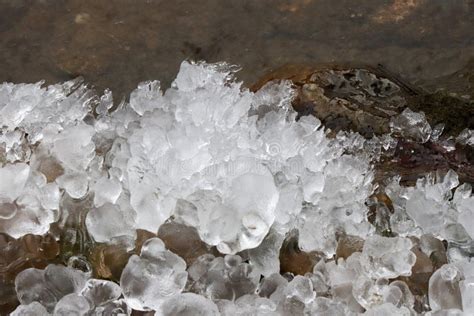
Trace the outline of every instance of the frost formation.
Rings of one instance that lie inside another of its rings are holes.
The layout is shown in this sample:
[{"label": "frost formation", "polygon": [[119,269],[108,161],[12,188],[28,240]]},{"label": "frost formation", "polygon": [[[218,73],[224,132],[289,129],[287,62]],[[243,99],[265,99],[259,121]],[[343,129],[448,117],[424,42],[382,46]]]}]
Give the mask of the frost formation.
[{"label": "frost formation", "polygon": [[[295,93],[290,82],[269,83],[254,94],[233,79],[233,69],[225,64],[183,63],[172,87],[163,92],[158,81],[144,82],[132,93],[129,100],[114,108],[111,93],[107,91],[99,98],[78,81],[45,87],[40,84],[0,84],[0,231],[17,238],[27,234],[43,234],[60,219],[69,200],[92,200],[84,223],[95,242],[135,244],[137,228],[156,233],[163,223],[172,221],[195,228],[203,242],[216,248],[221,256],[203,255],[189,266],[158,238],[149,239],[143,246],[141,254],[132,256],[123,270],[119,286],[114,282],[94,279],[88,274],[69,267],[50,265],[43,270],[29,268],[18,274],[15,285],[20,304],[12,315],[67,315],[73,313],[80,315],[116,313],[130,314],[132,310],[155,310],[160,315],[358,315],[413,315],[415,299],[404,281],[394,279],[410,276],[417,260],[413,237],[420,238],[428,234],[458,245],[473,241],[474,198],[469,184],[461,184],[453,170],[444,176],[428,176],[418,181],[415,187],[403,187],[395,178],[386,186],[386,193],[394,202],[390,228],[397,236],[383,237],[368,220],[367,200],[375,192],[373,163],[386,144],[383,138],[369,144],[356,133],[340,133],[334,136],[313,116],[298,117],[290,105]],[[463,254],[463,247],[452,246],[452,260],[434,273],[429,282],[430,307],[434,311],[474,311],[474,267]],[[311,273],[296,276],[280,275],[279,251],[285,238],[293,230],[298,231],[300,249],[306,252],[318,251],[323,255]],[[406,110],[391,122],[392,131],[422,142],[428,141],[434,134],[423,114]],[[349,235],[366,240],[361,250],[333,261],[341,235]],[[461,136],[465,143],[470,143],[470,130]],[[439,292],[453,287],[451,297]]]}]

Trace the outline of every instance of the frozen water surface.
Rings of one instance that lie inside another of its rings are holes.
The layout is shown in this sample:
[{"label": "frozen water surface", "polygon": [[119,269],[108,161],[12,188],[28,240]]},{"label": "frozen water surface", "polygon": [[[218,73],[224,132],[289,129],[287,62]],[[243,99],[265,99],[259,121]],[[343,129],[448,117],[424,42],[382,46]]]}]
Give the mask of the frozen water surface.
[{"label": "frozen water surface", "polygon": [[[182,257],[167,247],[167,241],[154,237],[144,242],[140,252],[125,260],[119,283],[98,279],[74,266],[47,265],[44,269],[27,268],[16,277],[15,290],[21,304],[11,315],[107,315],[130,314],[131,310],[154,311],[160,315],[412,315],[421,309],[436,315],[458,312],[468,316],[473,310],[474,269],[471,264],[474,206],[471,185],[462,184],[454,171],[424,176],[409,188],[396,177],[381,185],[375,182],[374,165],[396,140],[388,135],[367,140],[352,132],[333,133],[312,116],[298,118],[290,103],[296,95],[290,81],[270,82],[254,94],[232,78],[235,68],[224,63],[212,64],[183,62],[172,87],[163,92],[158,81],[143,82],[130,96],[129,100],[114,107],[110,90],[98,97],[77,81],[46,87],[41,84],[0,84],[0,231],[17,239],[28,234],[46,234],[53,227],[67,227],[62,208],[68,206],[68,216],[82,216],[89,235],[97,243],[132,250],[139,241],[137,230],[155,235],[163,223],[184,225],[195,233],[201,248],[210,251],[191,260]],[[443,126],[431,127],[423,114],[407,109],[390,122],[392,133],[420,143],[435,142],[442,136]],[[314,267],[303,275],[286,274],[280,258],[285,251],[293,251],[294,258],[312,258]],[[472,131],[465,129],[457,139],[459,144],[472,145]],[[285,238],[297,231],[298,244],[289,249]],[[412,290],[413,282],[423,282],[427,296]],[[375,220],[370,220],[372,207],[376,210]],[[344,246],[343,240],[358,240]],[[439,240],[447,241],[446,250]]]}]

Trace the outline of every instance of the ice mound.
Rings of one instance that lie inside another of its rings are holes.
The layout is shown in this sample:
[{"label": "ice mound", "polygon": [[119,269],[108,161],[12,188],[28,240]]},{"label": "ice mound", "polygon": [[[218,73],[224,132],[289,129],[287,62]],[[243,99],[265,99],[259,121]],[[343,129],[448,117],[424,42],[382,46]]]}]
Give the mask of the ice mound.
[{"label": "ice mound", "polygon": [[471,185],[467,183],[460,185],[458,175],[453,170],[449,170],[445,175],[437,174],[430,174],[423,178],[418,179],[414,187],[403,187],[398,184],[399,179],[395,179],[387,186],[386,191],[394,203],[394,213],[391,217],[392,227],[399,234],[419,236],[423,233],[431,233],[443,239],[457,243],[466,241],[467,236],[474,237],[472,217],[474,213],[472,190]]},{"label": "ice mound", "polygon": [[123,302],[121,298],[122,294],[121,288],[116,283],[109,281],[89,278],[91,276],[84,272],[70,267],[66,267],[58,265],[49,265],[43,270],[31,268],[23,271],[16,277],[15,286],[18,298],[22,304],[11,315],[48,315],[48,313],[55,315],[104,315],[111,312],[128,314],[131,310]]},{"label": "ice mound", "polygon": [[135,255],[130,258],[121,275],[120,283],[127,305],[137,310],[159,310],[168,298],[180,293],[184,289],[188,274],[186,271],[186,264],[184,260],[175,254],[166,249],[162,241],[158,238],[151,238],[143,246],[140,256]]},{"label": "ice mound", "polygon": [[[56,305],[63,299],[69,295],[77,294],[83,289],[88,278],[88,275],[80,271],[71,268],[58,265],[48,265],[45,270],[41,270],[33,268],[27,269],[18,274],[15,281],[15,287],[19,301],[23,304],[27,305],[33,302],[40,302],[50,313],[54,310]],[[76,296],[71,300],[83,300]]]},{"label": "ice mound", "polygon": [[248,293],[254,292],[257,288],[260,276],[260,274],[256,273],[251,265],[242,261],[241,257],[237,255],[226,255],[224,258],[211,255],[205,255],[198,258],[193,265],[189,267],[190,289],[192,291],[212,299],[236,299]]},{"label": "ice mound", "polygon": [[432,133],[432,129],[425,116],[424,112],[414,112],[407,107],[401,114],[391,119],[390,126],[392,131],[406,137],[412,138],[423,143],[428,141]]},{"label": "ice mound", "polygon": [[[47,87],[37,84],[0,84],[0,233],[18,239],[49,232],[62,237],[60,230],[72,231],[71,243],[91,237],[82,250],[91,262],[84,261],[87,272],[80,270],[79,259],[63,258],[70,266],[51,264],[22,270],[11,283],[21,304],[11,315],[118,315],[130,315],[133,311],[155,311],[156,315],[415,315],[419,310],[435,315],[473,312],[474,199],[471,186],[453,171],[440,172],[419,178],[414,186],[405,185],[397,175],[387,182],[376,178],[375,168],[385,153],[395,151],[399,137],[425,145],[439,140],[443,132],[442,124],[431,128],[424,114],[406,109],[391,120],[392,133],[367,139],[350,131],[336,133],[325,128],[315,116],[298,116],[291,104],[296,94],[290,81],[269,82],[255,93],[233,79],[235,68],[224,63],[214,64],[183,62],[172,87],[163,92],[158,81],[143,82],[130,96],[129,100],[114,106],[111,91],[98,96],[77,80]],[[466,129],[457,139],[458,145],[472,145],[472,132]],[[10,249],[9,239],[1,237],[1,249]],[[9,270],[16,265],[9,254],[5,259]],[[0,287],[9,282],[0,278]],[[187,246],[183,240],[192,235]]]},{"label": "ice mound", "polygon": [[363,248],[361,260],[363,267],[368,275],[375,279],[382,278],[390,279],[391,278],[395,278],[401,275],[409,276],[411,273],[411,267],[415,264],[416,258],[415,254],[410,251],[413,245],[409,239],[398,237],[390,238],[373,235],[366,239]]},{"label": "ice mound", "polygon": [[[22,205],[15,202],[25,179],[17,178],[18,186],[3,194],[6,205],[0,224],[4,231],[18,237],[28,232],[44,233],[55,219],[45,211],[58,209],[59,190],[75,199],[93,196],[94,208],[87,214],[86,223],[89,232],[98,243],[135,237],[135,228],[155,232],[171,215],[177,221],[196,228],[203,241],[218,248],[219,252],[231,254],[259,246],[274,223],[280,227],[280,235],[297,225],[304,236],[313,222],[326,222],[329,230],[322,239],[312,241],[308,238],[300,245],[306,250],[316,250],[327,238],[325,252],[329,255],[334,254],[335,230],[344,230],[366,236],[371,227],[359,231],[356,226],[367,226],[364,201],[372,191],[372,170],[365,157],[345,153],[342,138],[329,139],[317,118],[306,116],[297,121],[290,103],[294,95],[290,82],[269,84],[256,93],[251,93],[232,79],[232,68],[225,64],[193,64],[184,62],[171,88],[163,94],[157,81],[143,83],[131,94],[129,104],[122,104],[109,114],[113,98],[108,91],[100,98],[92,95],[77,81],[42,89],[41,85],[18,85],[4,84],[1,91],[5,95],[2,107],[2,136],[7,138],[3,155],[7,163],[2,169],[5,178],[11,177],[9,169],[22,167],[40,180],[34,181],[39,192],[47,192],[49,198],[36,213],[43,225],[14,233],[9,229],[18,225],[1,225],[12,217],[23,214],[15,210]],[[28,156],[17,154],[24,144],[36,146]],[[310,203],[304,214],[305,221],[296,222],[303,202]]]},{"label": "ice mound", "polygon": [[44,175],[31,169],[30,165],[21,162],[17,163],[6,163],[0,170],[0,232],[4,232],[13,237],[18,238],[26,234],[45,234],[49,229],[49,225],[58,219],[58,215],[60,196],[60,192],[57,183],[48,183]]}]

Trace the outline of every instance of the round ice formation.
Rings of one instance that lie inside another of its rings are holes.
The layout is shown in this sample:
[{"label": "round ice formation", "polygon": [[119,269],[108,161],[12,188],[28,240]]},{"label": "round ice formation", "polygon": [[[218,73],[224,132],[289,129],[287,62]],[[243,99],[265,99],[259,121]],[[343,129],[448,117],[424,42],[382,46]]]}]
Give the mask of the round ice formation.
[{"label": "round ice formation", "polygon": [[242,261],[241,257],[237,255],[226,255],[224,258],[211,255],[203,255],[197,259],[195,263],[188,268],[190,283],[192,286],[192,291],[208,297],[213,300],[220,299],[230,299],[237,298],[248,293],[254,292],[258,284],[259,274],[254,271],[252,266]]},{"label": "round ice formation", "polygon": [[368,237],[364,244],[361,259],[362,264],[368,275],[375,279],[380,278],[395,278],[399,276],[406,276],[411,274],[411,267],[415,264],[416,258],[415,254],[411,250],[413,245],[410,239],[398,237],[390,238],[374,235],[369,237]]},{"label": "round ice formation", "polygon": [[48,265],[45,270],[41,270],[32,268],[27,269],[18,274],[15,280],[15,287],[19,301],[23,304],[29,304],[36,301],[42,304],[49,312],[53,311],[57,303],[66,295],[80,292],[84,286],[88,276],[83,272],[59,265]]},{"label": "round ice formation", "polygon": [[51,223],[58,219],[55,212],[59,207],[59,198],[60,200],[58,185],[47,183],[44,175],[38,172],[32,171],[29,165],[22,163],[7,164],[0,168],[0,232],[4,232],[12,236],[17,238],[29,233],[38,234],[43,234],[47,232]]},{"label": "round ice formation", "polygon": [[20,305],[9,315],[14,316],[37,316],[48,315],[48,312],[44,306],[39,303],[35,301],[27,305]]},{"label": "round ice formation", "polygon": [[158,310],[163,303],[172,296],[180,293],[184,288],[187,279],[186,264],[184,260],[170,251],[165,249],[163,242],[158,238],[153,238],[148,240],[143,246],[140,256],[135,255],[130,258],[122,273],[120,280],[120,284],[126,301],[129,306],[138,310]]},{"label": "round ice formation", "polygon": [[274,315],[278,315],[276,310],[277,308],[276,304],[269,299],[260,297],[256,295],[246,295],[234,301],[219,301],[219,305],[222,316],[234,316],[255,315],[270,316]]},{"label": "round ice formation", "polygon": [[70,315],[85,316],[89,314],[91,307],[89,301],[84,297],[80,295],[73,293],[74,294],[69,294],[65,296],[56,304],[53,315],[64,316]]},{"label": "round ice formation", "polygon": [[458,267],[450,264],[446,264],[436,271],[434,272],[429,281],[429,292],[430,306],[433,311],[436,311],[446,309],[462,309],[461,291],[459,285],[459,283],[462,277],[462,273]]},{"label": "round ice formation", "polygon": [[273,177],[266,167],[258,161],[249,159],[241,159],[231,163],[227,163],[216,167],[217,174],[213,178],[209,177],[209,182],[217,183],[226,181],[226,184],[213,190],[198,190],[186,198],[192,203],[197,221],[197,227],[202,240],[211,245],[216,245],[219,251],[223,253],[235,253],[242,249],[254,248],[260,244],[270,228],[275,218],[274,210],[278,201],[278,192],[275,186]]},{"label": "round ice formation", "polygon": [[123,211],[120,206],[109,203],[107,203],[97,208],[94,208],[88,212],[86,219],[86,224],[88,231],[97,242],[109,242],[115,238],[122,236],[135,236],[134,223],[135,225],[134,218],[135,212],[127,210]]},{"label": "round ice formation", "polygon": [[119,285],[113,282],[105,280],[93,279],[89,279],[86,283],[80,294],[84,297],[94,306],[100,306],[116,300],[120,297],[122,293]]}]

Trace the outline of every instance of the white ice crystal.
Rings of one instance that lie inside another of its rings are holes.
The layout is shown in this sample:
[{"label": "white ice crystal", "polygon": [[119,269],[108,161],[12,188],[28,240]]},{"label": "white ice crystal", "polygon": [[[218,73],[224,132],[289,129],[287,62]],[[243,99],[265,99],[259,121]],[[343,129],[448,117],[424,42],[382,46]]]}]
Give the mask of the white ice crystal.
[{"label": "white ice crystal", "polygon": [[122,273],[120,280],[120,285],[122,289],[125,300],[130,307],[139,310],[158,310],[165,301],[175,295],[181,293],[184,288],[187,279],[186,264],[183,259],[166,249],[162,241],[158,238],[153,238],[146,241],[142,248],[140,256],[134,255],[130,258]]},{"label": "white ice crystal", "polygon": [[255,315],[270,316],[279,314],[276,310],[276,304],[270,300],[265,298],[260,297],[256,295],[246,295],[234,301],[220,301],[219,306],[220,312],[222,316],[236,316]]},{"label": "white ice crystal", "polygon": [[471,186],[468,184],[459,185],[459,179],[457,173],[450,169],[447,173],[430,174],[418,180],[415,187],[403,187],[398,184],[399,179],[395,179],[387,188],[386,191],[394,203],[395,212],[391,220],[393,230],[405,235],[421,235],[421,233],[431,233],[441,238],[454,241],[463,239],[466,235],[474,236],[471,214],[474,214],[474,207],[472,203],[473,199]]},{"label": "white ice crystal", "polygon": [[114,238],[122,236],[128,236],[135,237],[135,233],[134,224],[135,224],[134,211],[129,209],[122,210],[120,206],[109,203],[107,203],[99,207],[91,209],[88,213],[85,221],[88,231],[97,242],[110,242]]},{"label": "white ice crystal", "polygon": [[459,213],[458,221],[462,226],[470,237],[474,240],[474,197],[472,194],[472,188],[470,184],[465,183],[457,188],[454,194],[453,203]]},{"label": "white ice crystal", "polygon": [[80,293],[80,295],[84,297],[89,301],[92,306],[97,307],[105,305],[116,300],[120,297],[122,293],[121,289],[119,285],[113,282],[105,280],[95,279],[88,279]]},{"label": "white ice crystal", "polygon": [[214,300],[221,299],[231,299],[238,298],[243,295],[254,292],[257,288],[260,275],[254,270],[252,265],[242,262],[242,258],[237,255],[227,255],[224,257],[215,257],[211,254],[200,256],[188,270],[191,287],[192,291],[200,294]]},{"label": "white ice crystal", "polygon": [[216,316],[220,315],[218,308],[215,303],[208,299],[200,295],[195,294],[191,293],[183,293],[174,296],[167,300],[166,303],[161,305],[160,310],[156,311],[161,315],[166,316]]},{"label": "white ice crystal", "polygon": [[467,145],[474,146],[474,130],[468,129],[464,129],[458,136],[456,139],[456,141],[464,145]]},{"label": "white ice crystal", "polygon": [[462,308],[465,313],[470,313],[470,314],[474,313],[474,262],[463,262],[458,265],[462,271],[463,275],[463,280],[459,281],[460,292],[462,300]]},{"label": "white ice crystal", "polygon": [[[56,305],[67,295],[72,294],[76,294],[80,292],[84,286],[88,278],[87,274],[81,271],[59,265],[48,265],[45,270],[31,268],[24,270],[18,274],[15,280],[15,287],[20,303],[26,305],[35,302],[40,302],[50,313],[54,310]],[[79,299],[82,305],[84,299]]]},{"label": "white ice crystal", "polygon": [[45,176],[41,173],[32,170],[28,164],[23,163],[9,164],[7,164],[0,168],[0,232],[4,232],[12,236],[17,238],[29,233],[36,234],[45,234],[49,229],[49,225],[57,219],[57,211],[59,207],[59,199],[60,199],[58,186],[52,183],[47,183]]},{"label": "white ice crystal", "polygon": [[413,245],[409,238],[396,237],[391,238],[375,235],[368,237],[364,244],[361,259],[361,265],[366,271],[367,275],[375,279],[380,278],[395,278],[399,276],[407,276],[411,275],[411,267],[415,264],[416,258],[415,254],[411,250]]},{"label": "white ice crystal", "polygon": [[20,305],[9,315],[14,316],[40,316],[49,315],[48,312],[45,307],[36,301],[26,305]]},{"label": "white ice crystal", "polygon": [[14,311],[12,315],[93,315],[104,315],[113,311],[119,314],[130,315],[130,309],[119,298],[122,294],[120,286],[114,282],[96,279],[89,279],[88,273],[68,267],[52,264],[47,266],[45,270],[33,269],[34,268],[27,269],[18,274],[15,280],[15,288],[21,305]]},{"label": "white ice crystal", "polygon": [[393,132],[398,133],[405,137],[412,138],[423,143],[428,141],[432,133],[432,129],[425,116],[424,112],[414,112],[407,107],[401,114],[393,118],[390,123],[390,126]]},{"label": "white ice crystal", "polygon": [[433,311],[448,309],[461,309],[462,305],[461,292],[460,293],[459,283],[462,277],[462,273],[459,268],[451,264],[446,264],[436,271],[434,272],[429,281],[429,292],[430,306]]},{"label": "white ice crystal", "polygon": [[[257,94],[242,90],[240,84],[231,82],[230,71],[223,65],[191,64],[184,62],[172,88],[161,95],[157,82],[142,84],[131,96],[131,106],[137,115],[135,124],[129,124],[124,133],[126,144],[119,138],[114,141],[121,146],[112,146],[110,164],[120,171],[117,175],[130,195],[130,203],[137,213],[137,228],[155,231],[173,213],[177,199],[192,203],[185,209],[179,208],[178,219],[196,227],[202,239],[209,244],[214,245],[223,253],[233,253],[259,245],[276,219],[288,229],[301,209],[303,197],[308,202],[320,204],[328,216],[335,218],[342,212],[348,217],[339,225],[348,229],[365,221],[364,199],[371,193],[371,171],[366,162],[343,156],[343,148],[331,145],[317,119],[308,117],[295,121],[296,114],[290,107],[292,92],[290,84],[282,83],[275,87],[268,85]],[[335,187],[340,185],[339,202],[333,205],[334,198],[323,199],[325,194],[332,194]],[[345,178],[338,179],[340,165],[346,163]],[[122,110],[111,115],[121,116]],[[324,191],[324,182],[329,184]],[[314,186],[319,182],[323,187]]]}]

